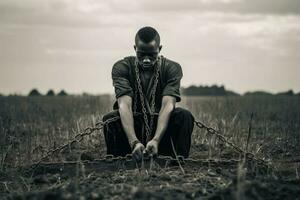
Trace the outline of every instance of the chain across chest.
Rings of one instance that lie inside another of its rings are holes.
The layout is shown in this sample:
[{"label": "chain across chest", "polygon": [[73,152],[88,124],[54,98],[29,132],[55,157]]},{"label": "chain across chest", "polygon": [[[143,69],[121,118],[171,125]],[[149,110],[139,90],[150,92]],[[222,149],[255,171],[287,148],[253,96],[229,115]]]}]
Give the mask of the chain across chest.
[{"label": "chain across chest", "polygon": [[148,101],[145,96],[142,85],[141,80],[140,73],[137,62],[135,62],[135,75],[136,79],[135,84],[135,91],[134,108],[134,112],[136,112],[137,108],[137,98],[139,94],[141,106],[146,133],[147,141],[150,140],[151,135],[153,128],[153,124],[155,108],[155,100],[157,87],[159,80],[160,70],[161,58],[159,58],[158,63],[155,67],[154,78],[153,85],[150,92],[150,100],[149,104],[150,108],[150,123],[149,121],[146,108],[146,101]]}]

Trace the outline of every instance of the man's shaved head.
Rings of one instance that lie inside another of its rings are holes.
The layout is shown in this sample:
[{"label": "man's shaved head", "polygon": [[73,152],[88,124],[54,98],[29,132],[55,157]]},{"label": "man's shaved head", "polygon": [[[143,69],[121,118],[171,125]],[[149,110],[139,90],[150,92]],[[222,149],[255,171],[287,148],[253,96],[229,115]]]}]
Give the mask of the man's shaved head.
[{"label": "man's shaved head", "polygon": [[154,28],[148,26],[140,29],[137,33],[135,37],[135,43],[134,48],[136,52],[137,58],[140,65],[141,66],[145,69],[152,69],[155,64],[156,64],[158,59],[158,55],[162,47],[160,44],[160,37],[158,33]]},{"label": "man's shaved head", "polygon": [[156,48],[160,46],[160,37],[158,33],[154,28],[147,26],[142,28],[137,32],[137,33],[135,37],[135,44],[138,48],[142,43],[146,44],[153,43],[154,47]]}]

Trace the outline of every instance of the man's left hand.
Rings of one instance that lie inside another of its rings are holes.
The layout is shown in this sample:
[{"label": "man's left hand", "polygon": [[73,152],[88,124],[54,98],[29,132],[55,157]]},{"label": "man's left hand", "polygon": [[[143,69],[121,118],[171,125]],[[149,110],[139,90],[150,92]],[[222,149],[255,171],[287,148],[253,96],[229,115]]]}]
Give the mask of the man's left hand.
[{"label": "man's left hand", "polygon": [[158,151],[158,141],[154,139],[151,140],[147,143],[145,151],[146,151],[146,153],[153,156],[153,155],[157,155]]}]

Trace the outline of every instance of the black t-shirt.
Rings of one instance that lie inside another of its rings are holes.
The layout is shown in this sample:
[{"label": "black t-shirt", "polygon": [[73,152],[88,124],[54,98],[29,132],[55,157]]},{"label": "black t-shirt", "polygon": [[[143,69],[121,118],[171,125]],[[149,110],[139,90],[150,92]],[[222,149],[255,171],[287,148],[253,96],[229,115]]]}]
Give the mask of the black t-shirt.
[{"label": "black t-shirt", "polygon": [[[177,102],[181,101],[180,94],[180,82],[183,75],[181,67],[178,63],[161,56],[156,66],[160,68],[159,73],[159,78],[158,85],[156,90],[155,99],[155,112],[159,112],[161,106],[162,96],[171,96],[175,97]],[[136,57],[130,56],[118,61],[114,65],[112,69],[112,75],[113,85],[115,89],[115,94],[116,98],[126,95],[133,97],[133,102],[137,101],[138,112],[141,108],[139,98],[136,98],[136,75],[135,73]],[[150,71],[143,71],[139,66],[140,77],[144,94],[149,103],[151,100],[151,90],[154,84],[154,74],[156,70],[154,69]],[[118,109],[118,106],[116,102],[114,105],[114,109]]]}]

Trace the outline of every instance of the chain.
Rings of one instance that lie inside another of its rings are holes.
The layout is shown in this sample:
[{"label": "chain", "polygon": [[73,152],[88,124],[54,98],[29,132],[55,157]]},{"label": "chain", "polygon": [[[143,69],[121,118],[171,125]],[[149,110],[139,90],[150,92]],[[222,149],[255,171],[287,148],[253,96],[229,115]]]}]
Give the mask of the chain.
[{"label": "chain", "polygon": [[103,122],[99,122],[94,125],[96,126],[85,128],[82,132],[75,135],[73,139],[62,145],[56,148],[50,150],[37,162],[32,165],[34,169],[36,167],[43,161],[57,152],[59,152],[63,150],[69,146],[75,143],[81,142],[85,136],[91,135],[94,132],[102,129],[104,125],[117,120],[121,118],[118,116],[109,119]]},{"label": "chain", "polygon": [[210,127],[199,121],[194,120],[196,121],[195,122],[196,126],[200,128],[201,129],[205,129],[210,135],[214,135],[222,142],[227,144],[234,149],[237,153],[245,155],[245,157],[251,160],[255,160],[257,162],[261,164],[266,165],[266,161],[262,159],[255,157],[255,155],[253,153],[244,151],[244,150],[233,143],[229,141],[218,131]]},{"label": "chain", "polygon": [[135,70],[137,83],[137,87],[139,94],[141,102],[143,116],[146,132],[147,142],[150,139],[153,127],[154,114],[155,110],[155,96],[156,90],[158,83],[159,72],[160,57],[158,61],[159,63],[157,66],[156,64],[156,71],[155,75],[154,84],[151,91],[151,96],[150,115],[150,124],[149,122],[146,109],[145,103],[145,99],[144,95],[140,78],[140,75],[138,66],[138,62],[135,62]]},{"label": "chain", "polygon": [[[136,63],[135,69],[137,82],[137,87],[139,94],[141,102],[144,122],[145,124],[147,141],[149,141],[152,131],[153,125],[153,121],[155,109],[155,97],[156,89],[158,84],[159,72],[159,65],[157,65],[155,74],[154,85],[151,91],[151,101],[150,114],[151,118],[150,119],[150,124],[149,122],[146,109],[144,96],[143,92],[140,78],[139,74],[139,70]],[[76,135],[73,139],[66,143],[56,148],[49,150],[39,161],[32,165],[34,169],[42,162],[46,159],[54,154],[54,153],[59,152],[71,145],[82,141],[84,137],[90,135],[96,131],[102,130],[105,125],[111,122],[116,121],[121,118],[118,116],[109,119],[103,122],[102,121],[95,124],[95,126],[86,128],[80,133]],[[253,153],[244,151],[243,149],[236,145],[232,142],[228,140],[218,131],[210,127],[199,121],[194,120],[194,122],[198,128],[206,130],[209,134],[215,136],[222,142],[227,144],[234,149],[237,153],[245,155],[245,158],[255,161],[262,165],[269,166],[267,162],[264,160],[256,157]],[[112,155],[108,155],[104,158],[106,159],[116,160],[120,157],[112,158]],[[182,158],[182,160],[187,160],[196,161],[193,159],[186,159]],[[127,160],[131,155],[127,156]],[[137,96],[135,100],[137,102]]]},{"label": "chain", "polygon": [[[187,162],[193,163],[201,162],[205,163],[206,162],[212,163],[216,163],[216,164],[221,162],[232,163],[232,162],[237,163],[241,161],[238,159],[201,159],[185,158],[182,156],[177,156],[177,158],[175,158],[171,156],[157,155],[159,156],[149,156],[143,155],[143,161],[145,161],[153,159],[166,161]],[[133,155],[131,154],[127,154],[124,156],[115,156],[111,154],[108,154],[104,157],[99,159],[95,159],[91,161],[89,160],[83,160],[80,162],[87,163],[92,163],[105,161],[103,162],[125,161],[132,161],[133,159]],[[49,162],[45,163],[48,165],[50,164],[54,164],[61,163],[59,164],[66,163],[76,163],[79,161],[65,161],[63,162]]]},{"label": "chain", "polygon": [[135,82],[135,86],[134,97],[134,103],[133,110],[135,114],[137,111],[137,103],[138,93],[137,88],[138,90],[137,82]]},{"label": "chain", "polygon": [[[241,159],[201,159],[185,158],[182,156],[177,156],[176,158],[169,156],[157,155],[159,156],[151,156],[143,155],[141,162],[136,162],[133,158],[133,154],[128,154],[125,156],[119,156],[117,157],[109,154],[99,159],[89,160],[81,160],[80,163],[85,165],[87,170],[91,165],[93,167],[89,169],[95,170],[95,166],[99,170],[103,171],[104,170],[110,170],[114,171],[120,169],[120,167],[126,167],[126,169],[130,169],[131,167],[136,168],[136,167],[141,168],[148,166],[151,170],[153,164],[166,167],[169,166],[176,166],[184,164],[188,164],[191,167],[201,167],[205,166],[210,168],[211,167],[217,167],[217,173],[222,173],[222,169],[224,167],[230,167],[234,168],[241,163]],[[49,166],[53,171],[53,166],[58,166],[59,173],[62,173],[63,168],[59,166],[77,165],[79,161],[66,161],[62,162],[47,162],[40,164],[44,171]],[[268,165],[259,165],[259,169],[255,173],[261,173],[265,174],[267,172],[271,172],[268,170],[272,170],[272,167]],[[28,172],[33,174],[34,172],[30,168]],[[253,163],[249,163],[251,168]],[[146,163],[151,165],[145,165]],[[219,166],[222,166],[221,170]],[[68,171],[71,168],[67,168]]]},{"label": "chain", "polygon": [[158,64],[156,70],[155,78],[154,82],[154,86],[152,87],[151,94],[151,112],[152,110],[150,121],[150,126],[152,132],[154,120],[155,106],[155,97],[158,83],[159,79],[159,68],[161,64],[162,60],[159,56]]},{"label": "chain", "polygon": [[[147,115],[145,105],[144,95],[140,92],[139,93],[140,99],[142,107],[142,111],[144,120],[144,124],[146,129],[146,134],[147,138],[149,137],[150,133],[150,129]],[[139,71],[138,67],[135,67],[135,71],[137,75],[136,77],[138,85],[138,91],[142,91],[141,84],[139,84],[140,82]]]},{"label": "chain", "polygon": [[[54,153],[59,152],[71,145],[78,142],[81,142],[85,136],[91,135],[94,132],[103,129],[104,125],[108,124],[108,123],[116,121],[120,119],[120,116],[116,116],[103,122],[99,122],[95,124],[95,126],[86,128],[80,133],[76,135],[73,139],[66,143],[54,149],[48,151],[45,156],[44,156],[37,162],[31,166],[31,170],[36,168],[47,158],[53,155]],[[215,136],[221,141],[231,146],[234,150],[240,154],[244,154],[249,160],[253,160],[260,164],[269,168],[270,166],[265,160],[258,158],[252,153],[246,152],[242,149],[233,143],[229,141],[218,131],[210,127],[199,121],[194,120],[194,122],[198,128],[206,130],[210,134]],[[224,160],[202,159],[185,158],[181,156],[174,158],[170,156],[165,156],[159,155],[158,159],[174,161],[178,162],[178,160],[183,162],[187,161],[188,162],[205,162],[214,163],[225,162],[229,163],[234,162],[239,162],[239,160],[229,159]],[[124,157],[115,157],[112,155],[107,155],[101,159],[95,159],[96,163],[98,161],[112,162],[111,161],[125,160],[129,161],[133,159],[131,154],[128,154]],[[148,157],[144,157],[145,160],[149,159]]]}]

